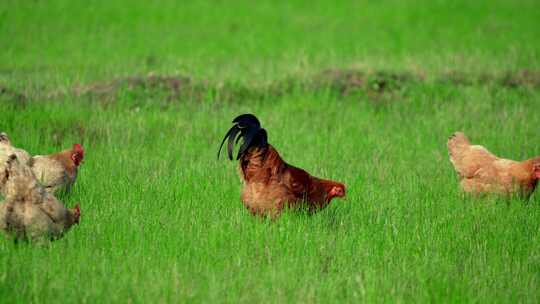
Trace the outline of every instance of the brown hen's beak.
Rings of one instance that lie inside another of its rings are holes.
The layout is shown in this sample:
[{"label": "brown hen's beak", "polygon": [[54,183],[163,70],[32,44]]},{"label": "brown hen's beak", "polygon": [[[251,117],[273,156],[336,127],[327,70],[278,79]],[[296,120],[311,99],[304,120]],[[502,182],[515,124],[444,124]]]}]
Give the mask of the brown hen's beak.
[{"label": "brown hen's beak", "polygon": [[345,195],[345,189],[340,187],[333,187],[329,193],[330,197],[344,197]]},{"label": "brown hen's beak", "polygon": [[534,173],[536,178],[539,179],[540,179],[540,164],[537,164],[534,169]]},{"label": "brown hen's beak", "polygon": [[75,219],[74,223],[77,224],[79,224],[80,220],[80,215],[81,213],[80,208],[80,204],[78,203],[74,208],[74,213]]}]

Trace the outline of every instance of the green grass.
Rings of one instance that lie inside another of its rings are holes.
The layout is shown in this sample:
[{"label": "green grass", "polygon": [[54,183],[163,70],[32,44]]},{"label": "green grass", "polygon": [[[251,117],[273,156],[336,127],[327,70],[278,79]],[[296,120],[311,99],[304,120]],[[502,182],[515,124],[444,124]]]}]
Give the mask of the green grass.
[{"label": "green grass", "polygon": [[[24,95],[24,103],[7,93],[0,93],[0,129],[8,132],[15,144],[34,154],[51,153],[80,141],[88,151],[73,193],[60,198],[70,207],[80,200],[83,220],[62,239],[44,247],[0,242],[0,297],[3,302],[297,302],[540,302],[540,193],[527,202],[463,197],[458,191],[456,177],[447,156],[446,138],[458,129],[499,155],[520,160],[539,154],[540,90],[538,85],[505,86],[497,82],[466,84],[433,80],[452,71],[473,75],[501,75],[526,69],[537,72],[540,67],[540,14],[534,1],[475,1],[343,3],[339,4],[304,2],[250,5],[246,2],[194,2],[177,7],[174,1],[146,2],[8,1],[0,3],[0,86]],[[256,113],[269,133],[269,139],[286,160],[315,174],[347,183],[347,198],[312,216],[289,212],[273,223],[250,216],[239,200],[240,185],[235,163],[216,159],[217,148],[233,117],[244,112]],[[207,84],[198,98],[170,98],[166,89],[122,87],[106,98],[70,94],[72,86],[149,73],[186,75]],[[344,95],[329,86],[316,89],[302,84],[328,67],[421,74],[421,81],[405,81],[383,92],[362,88]],[[290,80],[291,90],[268,89]],[[218,93],[231,93],[226,102]]]}]

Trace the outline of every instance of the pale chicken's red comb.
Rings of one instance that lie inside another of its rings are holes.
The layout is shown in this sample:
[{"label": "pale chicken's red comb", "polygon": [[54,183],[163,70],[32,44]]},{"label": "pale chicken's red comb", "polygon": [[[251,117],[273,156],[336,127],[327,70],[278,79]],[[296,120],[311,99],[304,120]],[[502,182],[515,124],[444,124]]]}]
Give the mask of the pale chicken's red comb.
[{"label": "pale chicken's red comb", "polygon": [[74,212],[75,218],[76,216],[75,222],[78,224],[80,220],[81,211],[80,210],[80,204],[76,204],[76,206],[74,208]]},{"label": "pale chicken's red comb", "polygon": [[84,156],[84,150],[81,144],[74,144],[72,150],[77,153],[81,155],[82,156]]}]

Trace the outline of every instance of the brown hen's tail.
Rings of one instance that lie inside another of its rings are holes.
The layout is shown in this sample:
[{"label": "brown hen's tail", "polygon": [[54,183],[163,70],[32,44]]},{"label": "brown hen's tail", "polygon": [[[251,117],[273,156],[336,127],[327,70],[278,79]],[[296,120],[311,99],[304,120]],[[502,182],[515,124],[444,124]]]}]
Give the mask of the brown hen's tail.
[{"label": "brown hen's tail", "polygon": [[449,153],[451,160],[453,160],[465,151],[470,145],[470,143],[468,139],[463,132],[454,132],[449,138],[447,144]]},{"label": "brown hen's tail", "polygon": [[455,132],[449,138],[447,143],[449,154],[449,158],[455,170],[460,177],[467,177],[473,175],[477,168],[476,164],[473,162],[471,162],[470,153],[470,149],[471,145],[468,139],[463,132]]},{"label": "brown hen's tail", "polygon": [[240,147],[236,159],[238,160],[250,147],[266,147],[268,146],[266,130],[262,128],[258,119],[253,114],[244,114],[237,117],[232,121],[233,125],[226,134],[220,146],[218,153],[218,160],[224,143],[228,139],[227,151],[230,160],[233,160],[233,149],[235,144],[237,144],[240,139],[243,138],[243,143]]}]

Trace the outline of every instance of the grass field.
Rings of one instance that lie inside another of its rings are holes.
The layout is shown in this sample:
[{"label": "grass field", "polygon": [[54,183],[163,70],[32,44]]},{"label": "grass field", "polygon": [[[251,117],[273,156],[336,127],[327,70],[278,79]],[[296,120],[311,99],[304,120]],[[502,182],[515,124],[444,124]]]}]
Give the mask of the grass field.
[{"label": "grass field", "polygon": [[[88,151],[73,193],[60,198],[70,207],[80,200],[83,220],[62,239],[44,247],[0,242],[0,298],[2,303],[97,302],[302,302],[477,302],[538,303],[540,299],[540,193],[527,201],[464,197],[458,192],[456,176],[447,157],[446,138],[458,129],[503,157],[523,159],[540,154],[540,12],[536,1],[352,1],[348,2],[298,1],[282,2],[214,1],[180,4],[176,1],[4,1],[0,2],[0,129],[9,133],[15,144],[34,154],[52,153],[80,141]],[[216,159],[218,145],[236,114],[254,112],[269,133],[269,139],[287,161],[317,175],[345,182],[348,187],[347,199],[334,201],[330,207],[312,216],[289,212],[273,223],[250,216],[240,201],[236,163]]]}]

